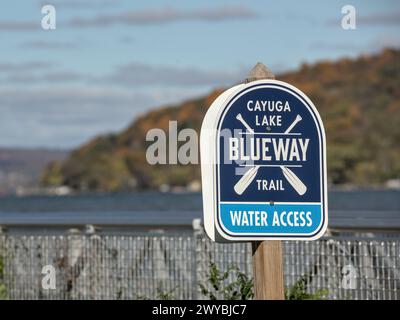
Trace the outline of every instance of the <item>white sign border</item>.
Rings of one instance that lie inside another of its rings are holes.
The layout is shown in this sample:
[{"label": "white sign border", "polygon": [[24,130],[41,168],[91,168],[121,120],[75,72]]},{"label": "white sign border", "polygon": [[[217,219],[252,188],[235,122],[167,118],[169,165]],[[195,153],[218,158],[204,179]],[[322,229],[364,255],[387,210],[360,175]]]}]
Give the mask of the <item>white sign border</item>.
[{"label": "white sign border", "polygon": [[246,85],[242,84],[239,84],[224,91],[216,98],[209,108],[203,120],[200,135],[200,145],[201,167],[202,187],[203,209],[203,222],[206,233],[213,241],[216,241],[215,217],[216,207],[215,199],[216,191],[215,186],[214,165],[216,157],[214,146],[212,142],[216,141],[216,132],[215,128],[216,122],[219,118],[223,106],[229,99],[234,94],[240,90]]}]

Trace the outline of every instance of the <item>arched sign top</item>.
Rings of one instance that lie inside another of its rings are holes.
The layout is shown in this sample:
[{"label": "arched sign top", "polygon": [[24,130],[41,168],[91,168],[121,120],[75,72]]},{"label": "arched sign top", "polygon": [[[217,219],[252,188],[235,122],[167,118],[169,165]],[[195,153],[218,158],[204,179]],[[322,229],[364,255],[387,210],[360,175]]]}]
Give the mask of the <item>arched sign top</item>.
[{"label": "arched sign top", "polygon": [[[221,95],[209,110],[203,123],[201,141],[204,216],[206,231],[213,240],[233,241],[276,239],[316,239],[323,234],[327,226],[326,144],[323,124],[316,108],[307,96],[296,88],[284,82],[273,80],[260,80],[244,85],[240,85]],[[204,130],[212,132],[205,141]],[[206,182],[208,189],[203,188]]]}]

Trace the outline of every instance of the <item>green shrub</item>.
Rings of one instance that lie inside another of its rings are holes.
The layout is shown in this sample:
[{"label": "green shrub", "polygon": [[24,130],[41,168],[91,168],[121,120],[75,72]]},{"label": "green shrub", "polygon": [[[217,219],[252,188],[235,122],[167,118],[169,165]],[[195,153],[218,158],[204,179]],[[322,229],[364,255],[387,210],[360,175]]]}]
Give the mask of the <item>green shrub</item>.
[{"label": "green shrub", "polygon": [[[156,291],[156,295],[155,299],[158,300],[174,300],[175,298],[174,293],[178,287],[178,286],[170,290],[164,290],[159,287],[158,287]],[[145,295],[136,294],[136,299],[141,300],[152,300],[151,298]]]},{"label": "green shrub", "polygon": [[176,287],[168,291],[164,291],[159,288],[157,290],[157,294],[156,299],[159,300],[174,300],[174,293],[176,289]]},{"label": "green shrub", "polygon": [[307,290],[307,282],[305,277],[303,277],[295,283],[292,287],[285,290],[285,299],[288,300],[325,300],[327,295],[328,295],[328,291],[325,289],[321,289],[316,292],[317,293],[312,294],[308,293]]},{"label": "green shrub", "polygon": [[[230,266],[226,272],[221,272],[214,263],[210,263],[209,272],[206,283],[199,283],[202,295],[212,300],[218,300],[219,297],[225,300],[248,300],[254,298],[253,287],[253,283],[252,279],[250,279],[235,266]],[[233,273],[235,280],[232,282],[228,282],[229,277]],[[212,289],[207,289],[210,287]]]},{"label": "green shrub", "polygon": [[[216,300],[220,299],[229,300],[248,300],[254,298],[253,283],[253,279],[249,279],[244,273],[240,272],[238,268],[234,266],[229,267],[226,272],[221,272],[214,263],[210,263],[209,272],[206,283],[199,283],[202,295],[211,300]],[[291,287],[285,290],[285,300],[322,300],[327,299],[328,290],[324,289],[321,289],[312,294],[307,292],[307,280],[306,276],[304,276]],[[232,282],[228,282],[229,277],[233,273],[235,280]]]}]

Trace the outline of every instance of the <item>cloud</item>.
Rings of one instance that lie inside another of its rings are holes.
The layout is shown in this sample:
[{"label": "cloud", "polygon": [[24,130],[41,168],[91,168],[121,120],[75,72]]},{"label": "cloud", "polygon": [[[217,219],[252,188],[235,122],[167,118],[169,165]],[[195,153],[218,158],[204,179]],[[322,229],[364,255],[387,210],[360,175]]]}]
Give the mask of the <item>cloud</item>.
[{"label": "cloud", "polygon": [[16,63],[10,62],[0,62],[0,72],[22,72],[31,71],[42,70],[47,69],[53,66],[51,63],[42,61],[29,61],[25,62]]},{"label": "cloud", "polygon": [[387,12],[385,13],[377,13],[370,15],[357,17],[357,22],[361,25],[368,25],[372,26],[381,25],[387,26],[394,25],[400,25],[400,12]]},{"label": "cloud", "polygon": [[195,86],[218,86],[231,85],[240,81],[245,78],[248,68],[240,68],[236,70],[204,70],[193,68],[184,68],[169,66],[156,66],[134,62],[118,66],[113,73],[99,78],[99,82],[105,82],[127,86],[155,86],[159,85],[166,86],[182,86],[186,87]]},{"label": "cloud", "polygon": [[343,42],[327,42],[321,41],[315,42],[310,44],[309,48],[313,50],[332,51],[337,51],[346,52],[354,54],[367,53],[377,53],[385,48],[400,48],[400,37],[387,34],[378,37],[374,37],[365,43]]},{"label": "cloud", "polygon": [[150,106],[155,102],[154,98],[150,95],[119,90],[104,87],[83,89],[78,87],[60,88],[55,87],[25,90],[19,89],[1,90],[0,95],[0,109],[2,113],[0,120],[0,145],[12,145],[66,147],[75,146],[100,133],[114,130],[123,127],[141,108]]},{"label": "cloud", "polygon": [[211,88],[231,85],[242,81],[245,77],[250,68],[239,67],[239,68],[227,70],[214,70],[200,69],[193,67],[181,67],[161,65],[154,65],[136,62],[132,62],[114,67],[113,71],[107,74],[96,76],[69,69],[62,69],[57,66],[49,70],[45,63],[33,62],[29,63],[13,64],[0,63],[0,71],[7,71],[0,80],[6,83],[22,83],[32,84],[79,81],[87,85],[103,85],[105,84],[117,87],[127,87],[134,86],[143,88],[160,86],[165,87],[194,87],[206,87]]},{"label": "cloud", "polygon": [[215,8],[200,9],[189,11],[184,11],[173,8],[151,9],[140,11],[135,11],[123,12],[115,14],[98,15],[91,18],[75,18],[70,21],[70,25],[77,27],[100,26],[108,26],[117,24],[132,25],[144,25],[165,24],[180,21],[205,21],[210,22],[214,21],[233,20],[253,18],[258,15],[252,10],[243,6],[226,6]]},{"label": "cloud", "polygon": [[33,21],[0,21],[0,31],[27,31],[40,30],[41,28],[40,20],[35,22]]},{"label": "cloud", "polygon": [[319,41],[311,43],[310,42],[309,48],[314,50],[331,51],[352,51],[356,50],[357,51],[361,49],[364,45],[361,46],[356,44],[352,42],[332,42]]},{"label": "cloud", "polygon": [[126,35],[121,37],[120,36],[119,41],[123,44],[131,44],[135,42],[135,38],[132,37],[128,35]]},{"label": "cloud", "polygon": [[7,62],[0,62],[0,82],[3,84],[9,84],[14,83],[34,85],[45,82],[62,82],[82,80],[88,79],[82,74],[71,70],[61,69],[52,63],[43,61],[28,61],[19,63]]},{"label": "cloud", "polygon": [[[115,6],[121,3],[123,1],[117,0],[52,0],[51,3],[53,5],[57,8],[70,9],[97,9],[105,7]],[[45,5],[49,4],[48,1],[39,1],[39,6],[41,7]]]},{"label": "cloud", "polygon": [[0,62],[0,83],[5,84],[10,84],[14,83],[34,85],[46,82],[52,83],[57,82],[83,81],[87,81],[91,78],[83,73],[61,68],[53,63],[45,61],[31,61],[15,63],[13,62],[4,62]]},{"label": "cloud", "polygon": [[44,81],[55,82],[63,82],[76,81],[84,79],[84,75],[80,73],[72,71],[64,70],[66,71],[56,71],[44,74],[41,78]]},{"label": "cloud", "polygon": [[60,50],[73,49],[80,47],[77,43],[64,41],[53,41],[37,40],[35,41],[31,41],[19,44],[21,48],[34,49],[40,49],[44,50],[48,49],[53,50],[57,50],[62,49]]},{"label": "cloud", "polygon": [[[257,13],[249,8],[244,6],[225,6],[222,7],[199,9],[188,11],[179,10],[174,8],[162,8],[150,9],[139,11],[130,11],[111,14],[98,14],[92,17],[78,17],[72,18],[68,21],[57,24],[64,27],[105,27],[119,24],[126,25],[158,25],[172,23],[180,21],[192,21],[215,22],[227,20],[234,20],[247,19],[257,17]],[[40,21],[0,21],[0,31],[28,31],[41,30],[41,26]],[[81,7],[91,8],[98,7],[94,1],[86,1],[82,2],[76,1],[59,1],[56,7]],[[107,5],[111,1],[101,1],[99,5]]]},{"label": "cloud", "polygon": [[33,89],[0,89],[0,146],[14,146],[35,147],[42,146],[60,148],[73,148],[101,133],[112,132],[122,129],[126,126],[139,114],[148,110],[152,107],[157,107],[171,103],[175,103],[203,93],[195,90],[147,90],[134,91],[130,88],[117,88],[108,86],[86,87],[72,86],[66,87],[51,87],[47,86]]},{"label": "cloud", "polygon": [[70,70],[56,70],[51,72],[41,73],[40,74],[31,72],[20,72],[12,73],[2,79],[4,83],[13,83],[35,85],[43,83],[64,83],[69,82],[88,81],[89,77],[83,74]]},{"label": "cloud", "polygon": [[46,83],[60,83],[84,81],[88,81],[88,77],[83,74],[69,70],[56,70],[52,72],[40,73],[40,74],[32,72],[18,72],[12,73],[7,76],[0,79],[4,84],[17,84],[36,85]]},{"label": "cloud", "polygon": [[[393,11],[387,12],[376,13],[369,15],[364,16],[356,14],[356,23],[357,27],[362,26],[395,26],[400,25],[400,11]],[[340,26],[340,19],[330,19],[327,24],[331,26]]]},{"label": "cloud", "polygon": [[21,63],[0,63],[0,71],[7,71],[2,73],[0,92],[0,146],[17,146],[34,147],[41,146],[63,148],[72,148],[99,134],[119,130],[125,127],[138,115],[151,109],[175,103],[208,93],[212,88],[231,85],[243,80],[249,68],[240,68],[229,70],[206,70],[193,67],[182,67],[159,65],[153,65],[135,62],[128,63],[117,66],[109,73],[101,75],[86,74],[80,70],[74,70],[38,61]]}]

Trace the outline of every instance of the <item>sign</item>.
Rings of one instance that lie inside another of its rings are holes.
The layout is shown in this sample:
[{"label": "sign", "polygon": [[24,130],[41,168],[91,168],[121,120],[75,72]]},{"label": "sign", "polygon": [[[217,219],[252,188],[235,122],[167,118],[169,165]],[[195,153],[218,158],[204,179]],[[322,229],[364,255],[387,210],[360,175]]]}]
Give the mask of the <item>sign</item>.
[{"label": "sign", "polygon": [[307,96],[292,85],[276,80],[260,80],[231,88],[220,95],[211,106],[204,119],[201,134],[201,149],[204,219],[205,229],[210,238],[216,241],[240,241],[294,239],[313,240],[323,235],[327,226],[326,143],[323,124],[316,108]]}]

